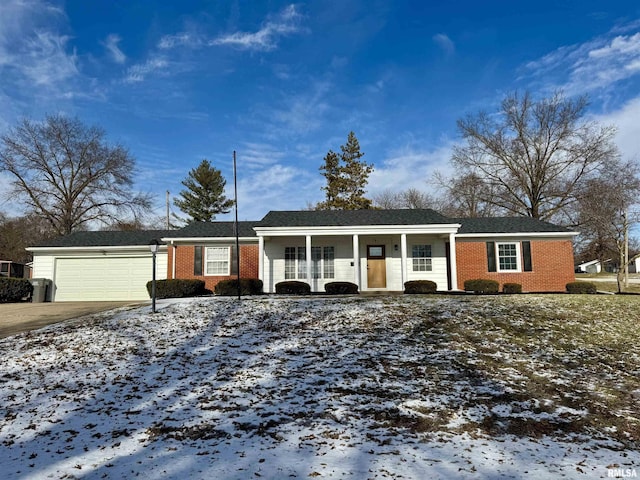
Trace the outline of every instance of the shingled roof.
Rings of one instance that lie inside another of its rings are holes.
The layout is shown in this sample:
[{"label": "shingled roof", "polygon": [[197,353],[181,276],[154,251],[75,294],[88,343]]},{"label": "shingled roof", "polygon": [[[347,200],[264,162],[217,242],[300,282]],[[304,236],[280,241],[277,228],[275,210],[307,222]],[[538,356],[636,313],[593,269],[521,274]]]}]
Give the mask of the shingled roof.
[{"label": "shingled roof", "polygon": [[484,233],[488,234],[501,233],[572,233],[569,229],[543,221],[529,217],[487,217],[483,218],[450,218],[451,223],[459,223],[462,225],[457,234],[480,234]]},{"label": "shingled roof", "polygon": [[270,211],[261,221],[256,224],[257,227],[303,227],[326,226],[409,225],[446,224],[455,223],[450,219],[430,209],[407,209],[381,210],[370,209],[366,210],[326,210],[304,211]]},{"label": "shingled roof", "polygon": [[75,232],[68,235],[41,242],[35,245],[35,247],[79,247],[122,246],[138,246],[147,245],[153,240],[159,240],[173,231],[169,230],[142,230],[140,231],[85,231]]},{"label": "shingled roof", "polygon": [[[165,237],[168,238],[188,238],[211,237],[235,237],[235,222],[229,221],[221,222],[194,222],[179,230],[170,231]],[[242,221],[238,223],[238,235],[241,237],[255,237],[256,234],[253,228],[258,222],[252,221]]]}]

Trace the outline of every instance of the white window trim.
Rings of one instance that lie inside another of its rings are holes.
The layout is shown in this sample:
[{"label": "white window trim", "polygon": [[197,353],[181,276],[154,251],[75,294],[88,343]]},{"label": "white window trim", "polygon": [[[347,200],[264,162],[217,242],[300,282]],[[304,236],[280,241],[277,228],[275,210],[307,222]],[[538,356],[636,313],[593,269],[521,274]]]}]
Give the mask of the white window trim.
[{"label": "white window trim", "polygon": [[[419,244],[411,244],[411,250],[412,256],[410,257],[411,265],[411,271],[414,273],[427,273],[433,271],[433,246],[430,244],[421,243]],[[425,257],[413,257],[414,246],[429,246],[431,252],[431,256]],[[429,260],[429,268],[425,270],[416,270],[414,262],[415,259],[422,259]]]},{"label": "white window trim", "polygon": [[[225,276],[230,276],[231,264],[231,248],[227,246],[206,246],[203,253],[203,266],[204,276],[216,277]],[[210,249],[226,249],[227,253],[227,268],[226,273],[207,273],[207,251]]]},{"label": "white window trim", "polygon": [[[500,273],[522,273],[522,261],[521,246],[521,242],[513,242],[496,242],[495,245],[496,271]],[[499,245],[515,245],[516,257],[516,269],[501,269],[500,264]]]},{"label": "white window trim", "polygon": [[[335,246],[331,245],[319,246],[317,245],[312,247],[320,249],[320,257],[318,262],[319,276],[317,277],[314,276],[313,259],[313,253],[311,259],[307,259],[301,260],[299,254],[299,249],[305,247],[294,246],[285,247],[285,252],[287,248],[295,248],[295,252],[296,252],[294,261],[295,271],[295,278],[286,278],[286,254],[285,257],[285,265],[284,276],[285,280],[300,280],[304,281],[315,280],[331,280],[335,279]],[[329,277],[325,276],[325,267],[326,263],[324,257],[325,249],[332,246],[334,252],[333,265],[333,276]],[[300,261],[308,262],[307,261],[311,262],[311,272],[312,278],[310,279],[306,278],[306,268],[303,273],[301,272]],[[304,276],[299,275],[302,273],[305,274]]]}]

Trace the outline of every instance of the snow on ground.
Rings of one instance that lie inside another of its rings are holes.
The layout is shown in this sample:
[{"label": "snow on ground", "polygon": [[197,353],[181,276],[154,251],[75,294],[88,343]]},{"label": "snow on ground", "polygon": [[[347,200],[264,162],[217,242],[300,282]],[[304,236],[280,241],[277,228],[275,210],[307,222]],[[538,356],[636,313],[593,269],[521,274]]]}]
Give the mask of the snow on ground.
[{"label": "snow on ground", "polygon": [[432,478],[607,478],[613,474],[640,474],[640,455],[636,441],[621,442],[617,426],[605,426],[593,435],[566,426],[581,423],[590,409],[561,399],[525,397],[533,369],[546,385],[573,384],[596,390],[599,379],[569,365],[568,370],[548,370],[550,353],[538,354],[531,346],[538,335],[520,345],[506,345],[499,335],[500,319],[466,345],[457,332],[474,327],[481,317],[510,318],[514,326],[524,329],[529,320],[514,313],[511,302],[536,303],[536,310],[554,310],[553,297],[432,297],[320,298],[257,297],[248,299],[208,298],[172,303],[152,316],[148,307],[96,315],[0,341],[0,477],[5,478],[214,478],[218,479],[293,478],[415,479]]}]

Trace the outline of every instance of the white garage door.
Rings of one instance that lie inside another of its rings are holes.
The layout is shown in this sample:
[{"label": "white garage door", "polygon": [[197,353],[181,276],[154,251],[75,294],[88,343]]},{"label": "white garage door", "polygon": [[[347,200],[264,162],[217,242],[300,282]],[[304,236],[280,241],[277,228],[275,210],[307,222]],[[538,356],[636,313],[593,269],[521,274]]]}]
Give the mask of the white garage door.
[{"label": "white garage door", "polygon": [[[152,257],[106,257],[102,256],[91,258],[60,258],[56,259],[55,276],[55,301],[131,300],[148,300],[149,296],[146,289],[146,283],[152,278]],[[166,256],[163,258],[159,256],[158,261],[166,261]]]}]

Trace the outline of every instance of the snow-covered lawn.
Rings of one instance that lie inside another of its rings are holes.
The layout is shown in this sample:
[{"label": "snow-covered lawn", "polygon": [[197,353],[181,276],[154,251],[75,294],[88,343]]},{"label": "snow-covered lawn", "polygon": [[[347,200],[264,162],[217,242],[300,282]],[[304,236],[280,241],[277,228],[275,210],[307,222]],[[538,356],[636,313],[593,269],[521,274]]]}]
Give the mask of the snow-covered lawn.
[{"label": "snow-covered lawn", "polygon": [[522,295],[518,296],[454,296],[255,298],[207,298],[171,303],[152,316],[148,307],[97,315],[0,341],[0,478],[208,478],[212,479],[299,478],[604,478],[640,475],[640,332],[640,297]]}]

